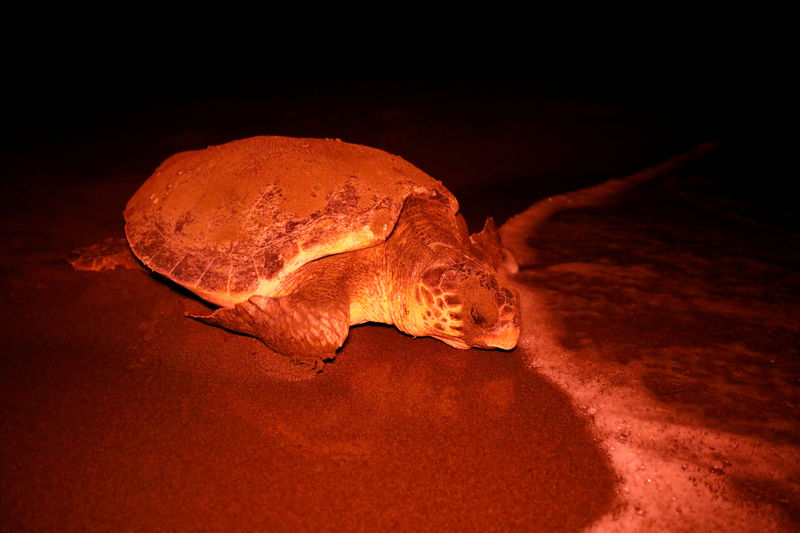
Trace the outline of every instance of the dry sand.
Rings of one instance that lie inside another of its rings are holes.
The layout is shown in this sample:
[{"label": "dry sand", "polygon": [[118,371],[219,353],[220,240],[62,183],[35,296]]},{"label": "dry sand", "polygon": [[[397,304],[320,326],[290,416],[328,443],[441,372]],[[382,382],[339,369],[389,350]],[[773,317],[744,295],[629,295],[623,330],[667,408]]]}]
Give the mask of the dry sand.
[{"label": "dry sand", "polygon": [[184,313],[204,310],[204,303],[143,271],[75,272],[64,260],[71,247],[121,235],[119,208],[143,176],[121,176],[98,183],[34,171],[13,184],[14,202],[4,216],[2,290],[3,520],[9,530],[389,530],[505,530],[520,527],[530,530],[578,530],[606,512],[613,499],[614,474],[586,423],[562,391],[526,369],[518,352],[455,350],[433,339],[412,339],[387,326],[356,327],[335,361],[315,380],[296,384],[277,380],[264,370],[262,343],[184,318]]}]

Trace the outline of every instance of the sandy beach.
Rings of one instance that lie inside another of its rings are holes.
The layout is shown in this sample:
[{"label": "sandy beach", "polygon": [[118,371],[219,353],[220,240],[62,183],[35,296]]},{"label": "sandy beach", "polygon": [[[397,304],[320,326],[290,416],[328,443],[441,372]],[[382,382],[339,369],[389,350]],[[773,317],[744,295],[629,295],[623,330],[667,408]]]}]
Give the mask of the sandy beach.
[{"label": "sandy beach", "polygon": [[[3,353],[0,362],[2,521],[8,531],[311,531],[712,531],[733,523],[739,531],[793,531],[798,527],[798,406],[800,402],[797,212],[780,194],[760,194],[781,185],[776,160],[781,147],[730,126],[717,111],[654,105],[596,95],[474,89],[461,95],[451,82],[432,87],[422,85],[353,95],[258,94],[141,99],[71,131],[62,122],[39,132],[35,118],[6,142],[0,225]],[[477,232],[488,215],[501,225],[521,213],[513,230],[523,265],[514,279],[523,298],[523,337],[515,351],[457,350],[430,338],[413,339],[386,325],[356,326],[334,360],[315,379],[288,383],[264,368],[264,344],[184,317],[210,307],[186,291],[142,270],[77,272],[64,260],[72,249],[123,235],[122,209],[130,196],[164,158],[173,153],[258,134],[330,137],[377,147],[401,156],[443,182],[458,198],[470,229]],[[653,167],[705,141],[745,137],[621,192],[584,204],[568,194]],[[561,208],[546,210],[548,198],[566,194]]]}]

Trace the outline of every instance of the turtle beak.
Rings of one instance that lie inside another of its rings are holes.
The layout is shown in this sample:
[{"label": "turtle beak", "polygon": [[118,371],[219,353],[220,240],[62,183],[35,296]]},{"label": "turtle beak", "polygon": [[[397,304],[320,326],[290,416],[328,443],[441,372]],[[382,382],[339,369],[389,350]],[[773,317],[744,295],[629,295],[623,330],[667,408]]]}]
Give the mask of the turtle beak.
[{"label": "turtle beak", "polygon": [[485,338],[486,343],[490,347],[510,350],[516,347],[519,339],[521,319],[517,302],[515,301],[514,307],[504,306],[504,312],[497,324]]},{"label": "turtle beak", "polygon": [[438,336],[432,336],[435,338],[447,344],[452,347],[463,350],[470,349],[472,346],[457,338],[452,337]]},{"label": "turtle beak", "polygon": [[490,348],[498,348],[506,350],[510,350],[516,347],[519,338],[520,332],[519,326],[514,324],[512,321],[499,326],[493,331],[491,335],[486,337],[485,341]]},{"label": "turtle beak", "polygon": [[491,333],[483,336],[479,341],[469,344],[457,337],[441,336],[433,336],[436,338],[455,348],[462,349],[469,349],[473,347],[492,349],[497,348],[505,350],[511,350],[516,347],[520,334],[520,330],[519,325],[511,321],[499,324]]}]

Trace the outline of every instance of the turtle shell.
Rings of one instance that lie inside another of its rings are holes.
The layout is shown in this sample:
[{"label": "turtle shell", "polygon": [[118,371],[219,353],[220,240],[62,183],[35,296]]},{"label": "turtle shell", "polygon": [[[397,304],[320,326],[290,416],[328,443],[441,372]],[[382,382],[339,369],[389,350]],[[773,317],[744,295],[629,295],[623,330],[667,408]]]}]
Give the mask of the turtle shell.
[{"label": "turtle shell", "polygon": [[152,270],[167,277],[214,304],[226,306],[241,302],[255,294],[270,296],[279,293],[281,281],[294,270],[320,257],[364,248],[383,242],[393,229],[405,199],[413,194],[436,198],[449,205],[455,215],[459,208],[456,199],[441,183],[399,157],[377,149],[336,140],[261,136],[173,155],[164,161],[128,202],[124,213],[126,236],[135,255]]}]

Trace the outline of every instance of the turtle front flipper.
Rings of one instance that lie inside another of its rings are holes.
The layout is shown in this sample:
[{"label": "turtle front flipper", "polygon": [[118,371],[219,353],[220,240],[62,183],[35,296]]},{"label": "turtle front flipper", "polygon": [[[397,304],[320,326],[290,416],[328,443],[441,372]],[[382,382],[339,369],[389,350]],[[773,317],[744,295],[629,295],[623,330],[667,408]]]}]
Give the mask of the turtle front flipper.
[{"label": "turtle front flipper", "polygon": [[303,293],[295,293],[286,296],[271,298],[255,295],[246,301],[233,306],[220,308],[208,316],[190,316],[205,323],[221,327],[256,337],[272,349],[288,356],[297,363],[314,365],[316,370],[321,370],[321,360],[333,358],[337,349],[342,346],[348,334],[349,326],[349,309],[347,304],[333,301],[324,302],[305,297]]},{"label": "turtle front flipper", "polygon": [[469,240],[471,251],[482,261],[493,266],[498,272],[504,275],[512,275],[517,273],[519,269],[518,265],[511,251],[502,244],[496,225],[492,217],[488,217],[481,232],[470,235]]}]

